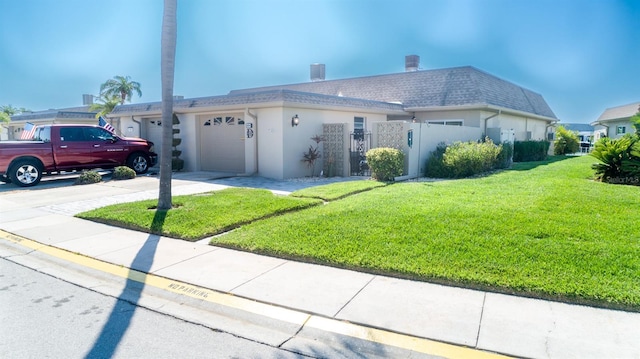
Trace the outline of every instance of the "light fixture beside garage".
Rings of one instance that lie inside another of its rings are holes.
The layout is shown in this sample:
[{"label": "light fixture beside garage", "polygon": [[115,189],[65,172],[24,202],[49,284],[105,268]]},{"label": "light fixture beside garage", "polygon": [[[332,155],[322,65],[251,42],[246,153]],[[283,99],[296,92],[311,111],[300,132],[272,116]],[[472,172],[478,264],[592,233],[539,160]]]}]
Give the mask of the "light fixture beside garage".
[{"label": "light fixture beside garage", "polygon": [[297,114],[293,117],[292,116],[291,125],[293,127],[298,126],[299,124],[299,118]]}]

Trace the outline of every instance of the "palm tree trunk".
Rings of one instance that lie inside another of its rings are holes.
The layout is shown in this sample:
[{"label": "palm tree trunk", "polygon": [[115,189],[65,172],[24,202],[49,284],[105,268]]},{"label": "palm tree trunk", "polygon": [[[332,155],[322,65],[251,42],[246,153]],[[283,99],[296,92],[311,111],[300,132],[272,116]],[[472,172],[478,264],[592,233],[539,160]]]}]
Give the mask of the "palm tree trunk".
[{"label": "palm tree trunk", "polygon": [[172,173],[172,141],[173,133],[172,129],[173,125],[172,117],[173,113],[173,89],[176,45],[177,39],[177,0],[164,0],[164,10],[162,27],[161,48],[162,113],[162,139],[160,157],[160,178],[159,191],[158,210],[166,210],[171,209],[172,205],[171,183]]}]

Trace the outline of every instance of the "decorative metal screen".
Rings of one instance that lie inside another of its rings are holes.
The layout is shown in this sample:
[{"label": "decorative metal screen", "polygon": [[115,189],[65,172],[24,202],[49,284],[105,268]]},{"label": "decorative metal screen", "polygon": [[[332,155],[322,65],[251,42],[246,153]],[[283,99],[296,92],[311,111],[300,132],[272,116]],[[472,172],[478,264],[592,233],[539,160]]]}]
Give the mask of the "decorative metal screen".
[{"label": "decorative metal screen", "polygon": [[371,132],[366,132],[361,129],[357,129],[350,133],[351,140],[350,147],[350,175],[355,176],[370,176],[371,174],[369,167],[366,160],[366,152],[370,149],[371,143]]}]

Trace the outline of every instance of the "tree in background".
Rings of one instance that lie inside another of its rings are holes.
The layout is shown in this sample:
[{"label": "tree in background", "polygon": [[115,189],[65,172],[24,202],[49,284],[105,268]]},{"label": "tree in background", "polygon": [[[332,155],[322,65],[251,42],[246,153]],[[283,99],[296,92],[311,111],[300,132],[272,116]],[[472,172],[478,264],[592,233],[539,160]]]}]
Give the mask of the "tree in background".
[{"label": "tree in background", "polygon": [[114,76],[114,78],[108,80],[100,86],[100,97],[107,99],[119,98],[119,104],[123,104],[127,101],[130,102],[134,91],[138,94],[139,97],[142,96],[141,87],[140,83],[131,80],[130,76]]},{"label": "tree in background", "polygon": [[14,115],[29,111],[28,109],[22,108],[18,108],[14,107],[11,105],[3,105],[1,106],[0,107],[0,123],[9,123],[10,121],[10,117]]},{"label": "tree in background", "polygon": [[114,96],[103,94],[97,98],[98,103],[94,103],[90,105],[90,111],[97,111],[96,117],[105,116],[113,111],[113,110],[121,101],[119,96]]},{"label": "tree in background", "polygon": [[4,122],[8,123],[10,121],[10,117],[17,114],[28,111],[30,111],[24,108],[18,108],[14,107],[11,105],[4,105],[0,106],[0,122]]},{"label": "tree in background", "polygon": [[635,130],[635,132],[636,136],[640,136],[640,107],[639,105],[638,111],[635,115],[630,118],[630,120]]},{"label": "tree in background", "polygon": [[576,132],[570,131],[566,129],[562,126],[558,126],[556,132],[556,136],[557,138],[554,143],[554,155],[562,155],[574,153],[578,152],[580,148],[579,140]]},{"label": "tree in background", "polygon": [[161,44],[161,75],[162,97],[162,139],[160,157],[160,173],[159,196],[157,210],[166,210],[172,209],[171,181],[172,177],[172,152],[173,136],[173,92],[174,78],[175,58],[177,38],[177,0],[164,0],[164,9],[162,25]]}]

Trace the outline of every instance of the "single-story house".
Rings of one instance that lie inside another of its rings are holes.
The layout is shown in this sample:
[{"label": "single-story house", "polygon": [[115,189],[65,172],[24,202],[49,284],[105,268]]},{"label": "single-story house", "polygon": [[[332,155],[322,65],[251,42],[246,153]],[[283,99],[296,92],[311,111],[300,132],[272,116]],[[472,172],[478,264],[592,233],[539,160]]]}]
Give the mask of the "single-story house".
[{"label": "single-story house", "polygon": [[634,129],[632,124],[630,118],[640,111],[640,102],[635,102],[630,104],[609,108],[608,108],[601,114],[597,120],[590,124],[594,126],[595,138],[596,141],[602,137],[619,138],[623,136],[627,133],[633,133]]},{"label": "single-story house", "polygon": [[[321,172],[341,176],[362,174],[363,155],[367,149],[377,147],[396,147],[406,153],[405,175],[413,176],[421,175],[428,154],[438,143],[460,140],[475,140],[488,136],[496,142],[507,140],[546,140],[558,119],[541,95],[470,66],[430,70],[417,70],[417,66],[407,66],[403,73],[332,80],[324,80],[324,65],[314,63],[311,67],[311,82],[236,90],[225,95],[190,99],[175,98],[174,111],[181,123],[173,127],[179,130],[181,156],[187,171],[221,171],[247,175],[254,174],[277,179],[303,177],[312,174],[301,159],[310,146],[317,147],[311,138],[317,135],[325,139],[319,146],[322,154],[315,176]],[[110,121],[126,135],[144,137],[158,144],[161,140],[161,102],[119,105],[109,116]]]},{"label": "single-story house", "polygon": [[[180,123],[174,126],[181,143],[176,147],[187,171],[219,171],[248,175],[254,174],[277,179],[301,177],[320,174],[343,176],[367,174],[364,154],[368,149],[378,147],[395,147],[405,152],[405,176],[414,177],[423,173],[427,155],[441,142],[477,140],[487,136],[495,142],[522,140],[546,140],[558,119],[541,95],[470,66],[418,71],[419,58],[415,55],[405,57],[405,72],[391,74],[332,80],[325,80],[323,64],[311,64],[311,82],[235,90],[225,95],[187,99],[177,96],[174,102],[174,112]],[[142,137],[161,144],[161,102],[118,105],[108,116],[108,120],[122,135]],[[312,172],[301,159],[310,146],[319,148],[322,155],[317,164],[317,171]],[[17,124],[36,119],[24,114],[11,119]],[[311,138],[322,135],[323,141],[317,145]],[[62,121],[61,114],[50,114],[58,121]]]}]

